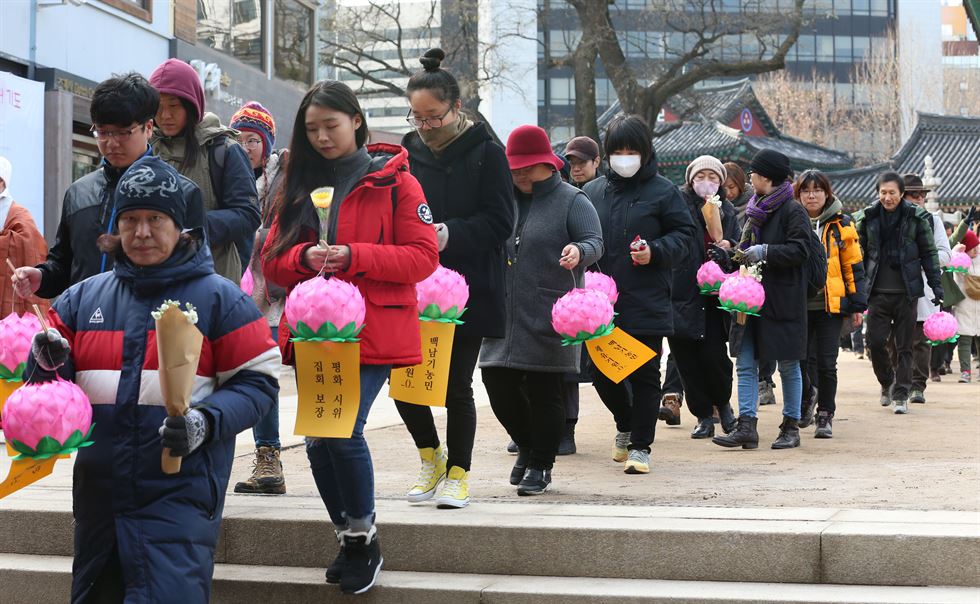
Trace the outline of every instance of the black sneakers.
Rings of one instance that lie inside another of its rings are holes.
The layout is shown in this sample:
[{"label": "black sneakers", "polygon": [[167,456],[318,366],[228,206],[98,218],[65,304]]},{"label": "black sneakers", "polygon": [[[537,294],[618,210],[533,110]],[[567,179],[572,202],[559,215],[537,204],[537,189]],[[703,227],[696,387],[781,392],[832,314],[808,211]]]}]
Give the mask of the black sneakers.
[{"label": "black sneakers", "polygon": [[539,495],[545,493],[550,486],[552,479],[552,470],[548,469],[543,469],[527,468],[523,478],[518,486],[517,491],[519,496]]},{"label": "black sneakers", "polygon": [[343,551],[346,561],[340,580],[341,591],[346,594],[361,594],[371,589],[374,585],[381,570],[383,562],[376,527],[372,526],[368,533],[346,531],[342,534],[343,538]]},{"label": "black sneakers", "polygon": [[520,484],[526,471],[530,450],[529,448],[518,449],[518,456],[512,469],[509,480],[512,485],[516,485]]},{"label": "black sneakers", "polygon": [[326,583],[331,584],[339,584],[347,565],[347,561],[345,547],[343,537],[344,531],[335,531],[340,548],[335,560],[330,564],[326,570],[325,575]]},{"label": "black sneakers", "polygon": [[562,456],[575,454],[577,450],[575,440],[575,428],[576,424],[572,422],[566,422],[563,436],[559,444],[557,455]]},{"label": "black sneakers", "polygon": [[832,438],[832,423],[833,415],[826,411],[819,411],[816,418],[817,425],[814,437],[820,439],[828,439]]}]

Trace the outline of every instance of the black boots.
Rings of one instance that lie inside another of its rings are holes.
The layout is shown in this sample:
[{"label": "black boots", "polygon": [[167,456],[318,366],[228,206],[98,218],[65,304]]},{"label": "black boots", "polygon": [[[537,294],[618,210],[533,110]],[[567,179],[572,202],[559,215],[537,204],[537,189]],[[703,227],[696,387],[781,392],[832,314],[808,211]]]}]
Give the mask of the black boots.
[{"label": "black boots", "polygon": [[510,484],[515,486],[520,484],[524,476],[529,458],[530,448],[519,448],[517,458],[510,474]]},{"label": "black boots", "polygon": [[368,532],[353,532],[349,530],[342,533],[343,541],[343,548],[346,559],[346,563],[340,581],[341,591],[346,594],[360,594],[369,590],[375,583],[382,567],[383,561],[376,529],[373,525]]},{"label": "black boots", "polygon": [[339,584],[347,565],[347,561],[344,541],[343,536],[345,531],[335,531],[340,547],[338,554],[335,559],[328,567],[325,572],[325,579],[328,584]]},{"label": "black boots", "polygon": [[735,431],[732,434],[723,436],[715,436],[712,440],[713,443],[725,447],[732,448],[741,446],[744,449],[757,449],[759,438],[757,430],[757,417],[741,416],[737,419]]},{"label": "black boots", "polygon": [[714,436],[714,423],[712,418],[708,418],[699,420],[695,430],[691,434],[691,439],[706,439]]},{"label": "black boots", "polygon": [[817,388],[812,387],[808,396],[804,396],[801,405],[801,418],[798,422],[798,428],[807,428],[813,421],[817,403]]},{"label": "black boots", "polygon": [[573,422],[566,421],[564,434],[559,444],[557,455],[561,456],[574,454],[576,453],[575,434],[575,428],[576,424]]},{"label": "black boots", "polygon": [[736,429],[736,420],[731,405],[725,404],[715,409],[717,410],[722,428],[725,434],[730,434]]},{"label": "black boots", "polygon": [[781,423],[779,435],[772,445],[771,449],[785,449],[800,447],[800,441],[798,423],[795,419],[784,416],[783,422]]}]

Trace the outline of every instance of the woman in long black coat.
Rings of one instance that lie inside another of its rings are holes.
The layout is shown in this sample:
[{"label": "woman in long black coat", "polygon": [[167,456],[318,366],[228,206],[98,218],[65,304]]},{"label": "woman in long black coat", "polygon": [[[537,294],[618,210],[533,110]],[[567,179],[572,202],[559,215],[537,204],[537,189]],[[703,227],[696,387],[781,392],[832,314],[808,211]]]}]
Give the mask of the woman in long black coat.
[{"label": "woman in long black coat", "polygon": [[[707,259],[707,245],[717,244],[726,249],[732,249],[740,240],[736,208],[725,198],[725,192],[720,185],[725,182],[727,171],[719,160],[711,156],[702,156],[695,159],[686,170],[686,183],[681,191],[696,229],[695,237],[690,240],[687,252],[674,268],[671,296],[675,332],[669,339],[670,350],[682,382],[690,411],[699,419],[691,438],[704,439],[714,436],[713,410],[717,408],[723,430],[728,433],[735,428],[735,419],[730,404],[733,366],[726,349],[730,319],[729,314],[718,307],[717,297],[701,294],[696,281],[697,271]],[[716,194],[722,230],[718,239],[709,234],[702,208]]]},{"label": "woman in long black coat", "polygon": [[453,75],[440,67],[444,52],[433,48],[420,59],[424,69],[411,78],[407,87],[411,110],[408,120],[416,129],[402,140],[409,153],[411,172],[421,183],[437,234],[441,265],[461,273],[468,283],[470,296],[462,324],[455,329],[446,402],[448,451],[441,445],[430,408],[396,401],[396,406],[420,453],[422,465],[418,479],[405,497],[413,503],[433,498],[441,482],[446,481],[436,500],[439,508],[460,508],[469,504],[468,479],[476,427],[476,412],[472,387],[472,379],[483,338],[503,338],[505,321],[504,245],[514,228],[516,217],[512,178],[503,149],[494,141],[486,124],[472,122],[461,111],[460,89]]},{"label": "woman in long black coat", "polygon": [[[807,327],[806,322],[807,280],[805,270],[810,247],[808,241],[812,234],[806,213],[793,197],[789,160],[785,155],[769,149],[760,151],[752,160],[752,183],[756,194],[748,204],[744,229],[733,258],[736,264],[746,266],[762,264],[762,282],[765,292],[765,302],[758,317],[749,316],[744,326],[735,325],[732,332],[731,352],[737,359],[739,415],[737,428],[731,435],[714,437],[715,444],[727,447],[757,448],[758,368],[761,361],[777,361],[783,393],[783,416],[779,436],[771,447],[778,449],[798,447],[800,443],[798,426],[802,394],[802,379],[800,361],[806,358]],[[717,261],[728,264],[730,257],[727,251],[714,246],[709,253]]]}]

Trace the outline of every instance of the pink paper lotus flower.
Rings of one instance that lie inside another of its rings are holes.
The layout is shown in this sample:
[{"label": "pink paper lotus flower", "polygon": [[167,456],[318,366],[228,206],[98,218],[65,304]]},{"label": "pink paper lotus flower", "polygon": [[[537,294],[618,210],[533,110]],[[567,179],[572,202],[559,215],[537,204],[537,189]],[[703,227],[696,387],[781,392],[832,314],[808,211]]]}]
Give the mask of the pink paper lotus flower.
[{"label": "pink paper lotus flower", "polygon": [[955,342],[958,338],[958,324],[955,316],[947,312],[941,311],[928,316],[923,325],[923,333],[925,337],[934,347],[944,343],[950,343]]},{"label": "pink paper lotus flower", "polygon": [[10,443],[24,458],[45,459],[55,455],[69,454],[78,449],[93,444],[88,440],[92,427],[92,407],[86,394],[74,383],[58,378],[42,383],[24,385],[11,394],[3,409],[4,432]]},{"label": "pink paper lotus flower", "polygon": [[421,320],[461,324],[460,316],[465,312],[469,294],[469,289],[465,278],[457,272],[439,265],[429,277],[416,285],[419,315]]},{"label": "pink paper lotus flower", "polygon": [[945,269],[949,272],[967,274],[973,260],[964,252],[954,252],[948,265]]},{"label": "pink paper lotus flower", "polygon": [[709,260],[701,265],[698,270],[696,276],[698,286],[701,293],[705,295],[717,295],[722,283],[732,274],[726,274],[716,262]]},{"label": "pink paper lotus flower", "polygon": [[595,290],[605,294],[611,304],[615,305],[618,299],[618,289],[614,279],[603,273],[592,271],[587,271],[584,277],[584,285],[585,289]]},{"label": "pink paper lotus flower", "polygon": [[357,286],[337,278],[326,279],[317,276],[299,284],[291,291],[286,300],[284,312],[290,329],[296,341],[321,341],[350,342],[357,341],[357,337],[364,325],[365,311],[365,302]]},{"label": "pink paper lotus flower", "polygon": [[240,287],[246,295],[251,296],[254,290],[254,279],[250,268],[247,268],[243,275],[240,283]]},{"label": "pink paper lotus flower", "polygon": [[0,379],[11,381],[20,381],[30,352],[33,336],[42,329],[39,322],[34,314],[26,313],[22,316],[12,313],[0,321]]},{"label": "pink paper lotus flower", "polygon": [[552,313],[552,327],[562,337],[563,345],[576,344],[610,334],[613,329],[614,309],[605,293],[589,289],[574,289],[554,302]]},{"label": "pink paper lotus flower", "polygon": [[765,291],[760,282],[749,276],[732,275],[725,280],[721,286],[718,293],[721,308],[730,312],[739,312],[757,316],[765,300]]}]

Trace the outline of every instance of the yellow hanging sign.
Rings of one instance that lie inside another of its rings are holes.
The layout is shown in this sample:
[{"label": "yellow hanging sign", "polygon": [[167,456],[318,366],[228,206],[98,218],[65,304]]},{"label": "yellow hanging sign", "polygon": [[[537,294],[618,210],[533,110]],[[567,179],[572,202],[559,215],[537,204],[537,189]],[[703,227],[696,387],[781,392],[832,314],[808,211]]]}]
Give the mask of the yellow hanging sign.
[{"label": "yellow hanging sign", "polygon": [[[22,381],[9,382],[5,380],[0,380],[0,419],[2,419],[2,410],[5,403],[9,396],[18,388],[23,385]],[[6,446],[7,453],[11,458],[19,454],[7,441]]]},{"label": "yellow hanging sign", "polygon": [[356,421],[360,402],[360,345],[356,343],[314,342],[294,342],[298,390],[298,398],[295,434],[304,436],[326,438],[350,438]]},{"label": "yellow hanging sign", "polygon": [[456,324],[442,322],[420,321],[421,343],[423,362],[417,365],[391,370],[389,395],[395,400],[425,406],[445,407],[446,401],[450,364]]},{"label": "yellow hanging sign", "polygon": [[651,349],[616,326],[611,334],[586,342],[585,345],[594,364],[601,373],[615,383],[619,383],[637,369],[656,356],[656,352]]},{"label": "yellow hanging sign", "polygon": [[43,460],[25,459],[13,460],[9,469],[8,476],[0,485],[0,499],[5,497],[51,474],[54,464],[64,456],[54,456]]}]

